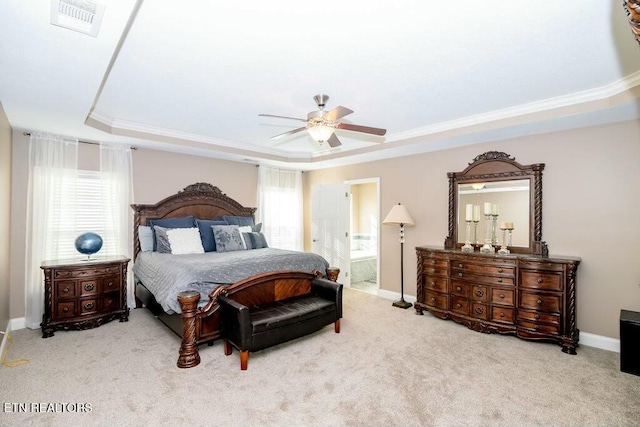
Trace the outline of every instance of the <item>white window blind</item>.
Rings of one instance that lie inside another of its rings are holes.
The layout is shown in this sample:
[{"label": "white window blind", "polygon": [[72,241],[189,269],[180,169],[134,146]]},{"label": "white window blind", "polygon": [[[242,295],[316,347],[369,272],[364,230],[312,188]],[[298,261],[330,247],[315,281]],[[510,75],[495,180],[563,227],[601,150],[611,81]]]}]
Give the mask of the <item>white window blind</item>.
[{"label": "white window blind", "polygon": [[116,255],[115,235],[116,230],[106,225],[113,223],[109,216],[112,215],[111,209],[106,209],[103,204],[102,189],[102,179],[108,179],[108,174],[95,171],[77,170],[70,174],[64,185],[64,191],[55,195],[53,204],[52,217],[61,218],[57,224],[53,222],[48,231],[50,240],[57,245],[57,258],[62,259],[74,259],[86,257],[75,249],[75,241],[78,236],[86,232],[95,232],[103,238],[103,245],[100,251],[93,256],[98,257],[108,255]]}]

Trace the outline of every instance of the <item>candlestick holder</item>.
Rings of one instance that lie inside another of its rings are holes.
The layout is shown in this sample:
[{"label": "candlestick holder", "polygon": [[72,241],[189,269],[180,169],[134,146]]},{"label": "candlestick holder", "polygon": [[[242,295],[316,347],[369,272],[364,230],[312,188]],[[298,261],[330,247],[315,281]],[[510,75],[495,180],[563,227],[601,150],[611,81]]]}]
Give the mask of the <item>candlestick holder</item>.
[{"label": "candlestick holder", "polygon": [[498,214],[491,214],[492,219],[491,228],[492,231],[491,240],[492,245],[497,246],[497,228],[498,230],[497,222]]},{"label": "candlestick holder", "polygon": [[506,243],[507,237],[507,229],[505,228],[500,228],[502,231],[502,243],[501,247],[498,251],[499,254],[509,254],[510,252],[507,248],[507,241]]},{"label": "candlestick holder", "polygon": [[477,235],[477,230],[479,222],[479,220],[473,220],[474,231],[473,232],[473,243],[479,245],[479,241]]},{"label": "candlestick holder", "polygon": [[496,251],[492,245],[492,214],[485,214],[486,231],[485,234],[485,242],[480,251],[482,253],[493,253]]},{"label": "candlestick holder", "polygon": [[508,234],[508,246],[513,246],[512,241],[513,227],[507,228]]},{"label": "candlestick holder", "polygon": [[466,234],[465,245],[460,249],[464,252],[473,252],[474,250],[473,245],[472,247],[470,239],[471,229],[471,221],[467,220],[466,223]]}]

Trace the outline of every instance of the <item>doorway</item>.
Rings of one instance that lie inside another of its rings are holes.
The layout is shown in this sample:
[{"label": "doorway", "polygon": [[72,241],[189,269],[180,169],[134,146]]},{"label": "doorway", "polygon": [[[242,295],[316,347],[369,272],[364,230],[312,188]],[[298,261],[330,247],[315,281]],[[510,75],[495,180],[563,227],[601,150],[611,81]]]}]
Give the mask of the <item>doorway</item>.
[{"label": "doorway", "polygon": [[377,294],[379,290],[379,227],[380,223],[379,206],[379,178],[373,178],[346,182],[350,187],[350,198],[349,202],[350,208],[349,222],[350,226],[350,243],[349,260],[350,282],[351,288],[368,293]]}]

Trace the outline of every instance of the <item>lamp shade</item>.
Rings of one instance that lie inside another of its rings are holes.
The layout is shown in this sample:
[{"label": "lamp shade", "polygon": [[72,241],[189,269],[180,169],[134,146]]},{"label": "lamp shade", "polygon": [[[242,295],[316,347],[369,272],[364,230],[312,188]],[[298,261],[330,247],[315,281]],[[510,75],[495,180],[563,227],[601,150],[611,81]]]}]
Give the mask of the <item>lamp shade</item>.
[{"label": "lamp shade", "polygon": [[308,127],[307,130],[308,132],[315,141],[320,142],[327,141],[335,131],[334,127],[322,125],[314,125]]},{"label": "lamp shade", "polygon": [[393,206],[392,208],[385,218],[383,222],[384,225],[402,224],[407,226],[411,226],[415,225],[415,223],[405,206],[400,204],[398,204]]}]

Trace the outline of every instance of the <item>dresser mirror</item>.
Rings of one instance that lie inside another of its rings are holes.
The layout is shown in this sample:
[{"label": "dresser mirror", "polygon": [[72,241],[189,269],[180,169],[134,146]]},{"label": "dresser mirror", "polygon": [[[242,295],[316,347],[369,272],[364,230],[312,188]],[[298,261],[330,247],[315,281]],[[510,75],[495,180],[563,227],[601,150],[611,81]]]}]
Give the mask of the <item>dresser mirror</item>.
[{"label": "dresser mirror", "polygon": [[478,156],[461,172],[451,172],[447,174],[449,179],[449,234],[445,241],[445,248],[479,252],[489,243],[496,252],[501,248],[504,241],[509,253],[519,253],[544,255],[549,254],[546,245],[542,240],[542,172],[545,164],[522,165],[515,161],[514,157],[502,152],[491,151]]}]

